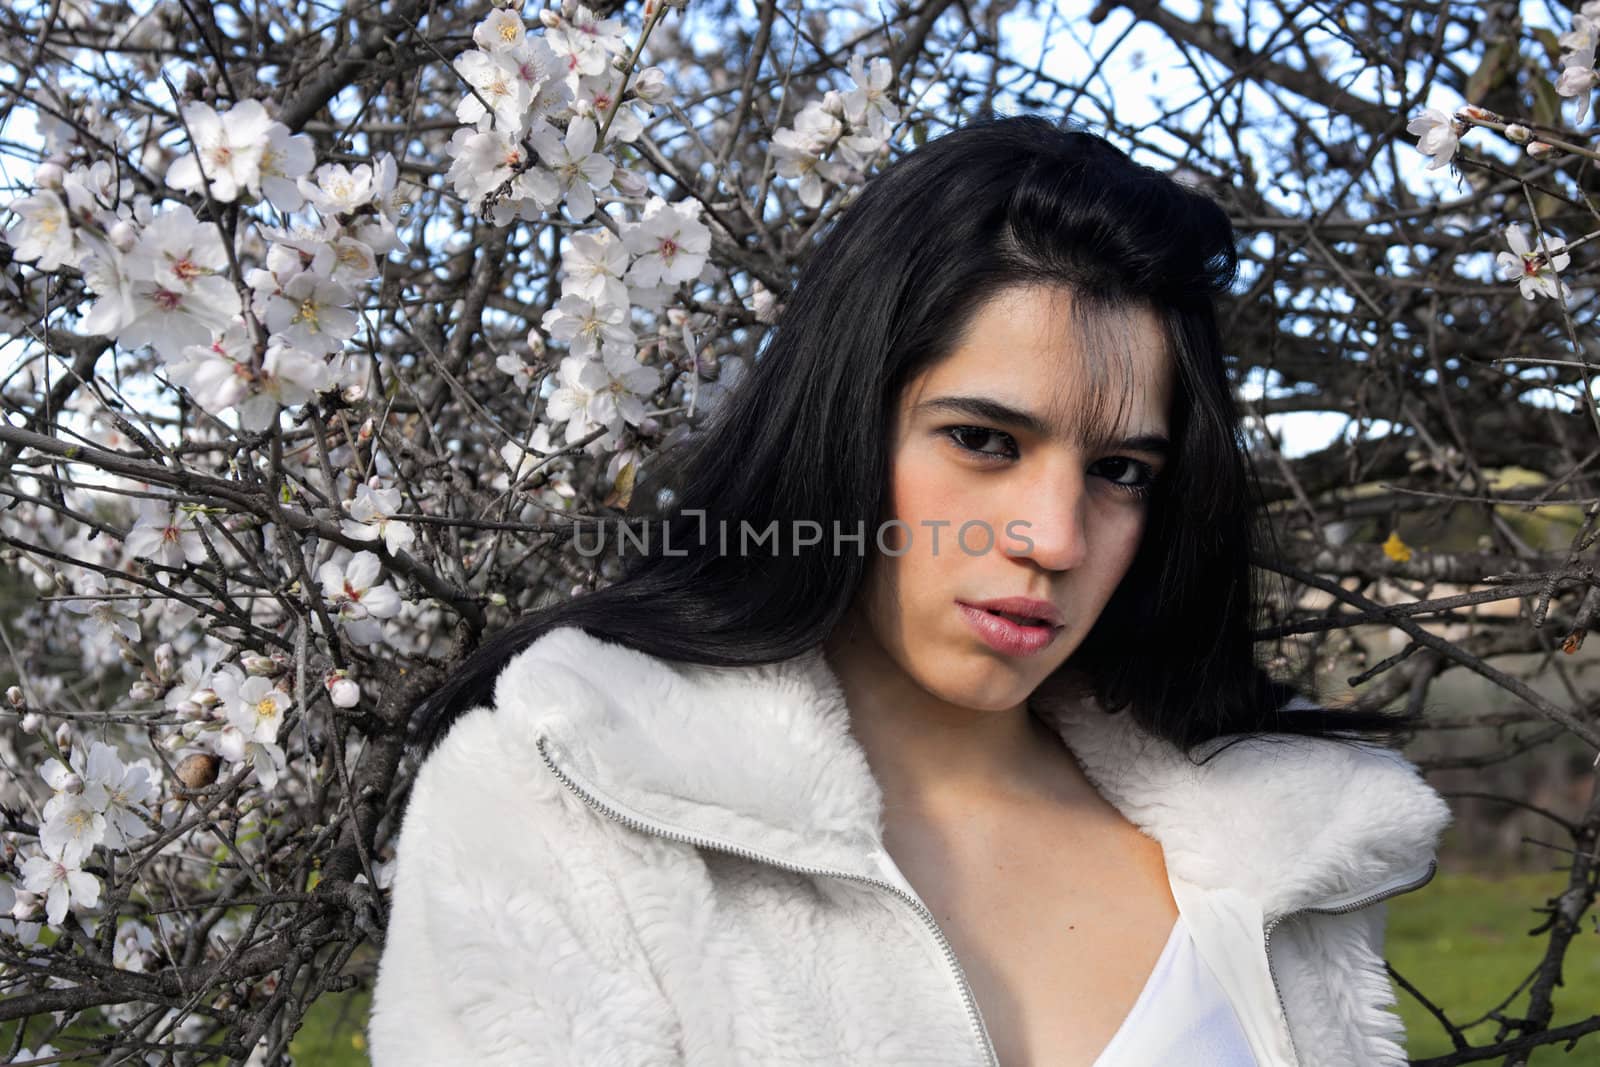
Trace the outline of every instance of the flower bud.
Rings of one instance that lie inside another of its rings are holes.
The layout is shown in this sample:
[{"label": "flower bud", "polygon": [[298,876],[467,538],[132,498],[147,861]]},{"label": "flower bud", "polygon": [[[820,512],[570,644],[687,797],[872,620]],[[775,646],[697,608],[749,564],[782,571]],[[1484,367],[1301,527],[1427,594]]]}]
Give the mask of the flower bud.
[{"label": "flower bud", "polygon": [[57,190],[61,188],[65,173],[63,167],[58,163],[46,161],[40,164],[35,172],[34,183],[39,189],[48,190]]},{"label": "flower bud", "polygon": [[1535,140],[1530,143],[1526,146],[1526,151],[1529,156],[1535,158],[1543,158],[1554,153],[1558,150],[1554,146],[1544,142]]},{"label": "flower bud", "polygon": [[842,94],[837,90],[830,89],[824,95],[822,103],[823,110],[836,117],[841,117],[844,113],[844,102]]},{"label": "flower bud", "polygon": [[68,723],[62,722],[55,730],[55,742],[64,754],[70,752],[73,742],[72,730]]},{"label": "flower bud", "polygon": [[22,690],[19,686],[13,685],[6,689],[6,699],[14,709],[23,710],[26,706],[26,697]]},{"label": "flower bud", "polygon": [[129,699],[141,703],[150,702],[156,699],[160,694],[160,688],[148,681],[140,680],[129,687]]},{"label": "flower bud", "polygon": [[542,361],[546,353],[546,343],[536,326],[527,334],[527,344],[536,362]]},{"label": "flower bud", "polygon": [[84,782],[81,776],[74,772],[66,775],[62,782],[60,791],[70,795],[81,795],[84,790]]},{"label": "flower bud", "polygon": [[22,717],[21,726],[24,732],[32,734],[38,733],[43,727],[44,723],[43,716],[36,712],[29,712]]},{"label": "flower bud", "polygon": [[631,90],[640,99],[648,103],[654,103],[662,96],[666,88],[666,79],[664,71],[656,66],[650,66],[639,71],[631,84]]},{"label": "flower bud", "polygon": [[342,672],[333,672],[324,681],[332,702],[336,707],[345,708],[355,707],[359,702],[361,694],[359,686]]},{"label": "flower bud", "polygon": [[158,674],[163,678],[172,676],[175,666],[175,655],[174,650],[170,642],[164,642],[156,647],[153,654]]},{"label": "flower bud", "polygon": [[204,709],[213,707],[221,700],[212,688],[202,688],[193,693],[190,700]]},{"label": "flower bud", "polygon": [[1490,121],[1500,121],[1501,117],[1497,113],[1477,105],[1468,104],[1458,109],[1455,113],[1456,117],[1463,120]]},{"label": "flower bud", "polygon": [[251,653],[247,653],[241,657],[241,663],[247,675],[263,677],[275,677],[280,671],[280,666],[272,657]]},{"label": "flower bud", "polygon": [[187,788],[203,788],[212,784],[216,781],[220,764],[219,758],[211,753],[197,752],[186,757],[175,766],[174,773]]},{"label": "flower bud", "polygon": [[10,914],[14,920],[21,922],[29,922],[38,921],[43,915],[43,896],[24,890],[18,889],[15,893],[15,900]]},{"label": "flower bud", "polygon": [[1532,131],[1527,126],[1513,123],[1506,127],[1505,136],[1515,144],[1527,144],[1532,138]]},{"label": "flower bud", "polygon": [[207,724],[202,721],[191,721],[183,724],[179,731],[181,736],[187,741],[192,741],[207,729]]},{"label": "flower bud", "polygon": [[161,748],[169,752],[175,752],[176,750],[185,746],[189,743],[190,739],[184,737],[181,732],[174,732],[170,733],[163,737],[159,743]]},{"label": "flower bud", "polygon": [[632,171],[621,168],[616,168],[613,173],[612,184],[623,196],[632,197],[640,197],[648,194],[649,186],[645,179]]},{"label": "flower bud", "polygon": [[364,386],[357,384],[346,386],[341,392],[341,398],[344,403],[348,405],[353,405],[359,403],[366,395],[366,390]]},{"label": "flower bud", "polygon": [[497,591],[489,594],[488,599],[491,605],[498,607],[506,607],[508,600],[505,594]]},{"label": "flower bud", "polygon": [[139,235],[139,230],[133,224],[126,220],[120,220],[108,230],[108,238],[110,242],[118,251],[127,252],[131,251],[137,242]]},{"label": "flower bud", "polygon": [[776,321],[778,306],[776,295],[756,281],[752,295],[752,304],[758,321],[769,324]]},{"label": "flower bud", "polygon": [[557,29],[562,23],[561,15],[557,12],[548,8],[540,10],[539,15],[540,21],[546,29]]}]

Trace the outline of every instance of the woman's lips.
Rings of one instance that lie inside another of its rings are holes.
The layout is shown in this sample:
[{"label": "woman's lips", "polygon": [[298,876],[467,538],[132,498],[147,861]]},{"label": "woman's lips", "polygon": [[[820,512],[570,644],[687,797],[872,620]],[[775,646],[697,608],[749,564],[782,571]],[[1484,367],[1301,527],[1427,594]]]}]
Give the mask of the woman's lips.
[{"label": "woman's lips", "polygon": [[1023,656],[1036,654],[1050,645],[1061,630],[1060,626],[1038,625],[1024,625],[977,607],[957,601],[957,607],[977,636],[996,651],[1006,655]]}]

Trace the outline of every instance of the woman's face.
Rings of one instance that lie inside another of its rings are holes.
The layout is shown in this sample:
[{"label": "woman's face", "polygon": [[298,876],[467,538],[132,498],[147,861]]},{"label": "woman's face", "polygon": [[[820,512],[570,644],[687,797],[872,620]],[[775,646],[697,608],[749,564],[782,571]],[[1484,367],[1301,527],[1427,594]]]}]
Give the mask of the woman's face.
[{"label": "woman's face", "polygon": [[[1165,461],[1172,379],[1165,339],[1154,312],[1144,307],[1099,314],[1089,325],[1095,370],[1085,364],[1068,289],[1029,285],[1005,290],[980,308],[954,350],[910,382],[900,397],[890,440],[889,514],[906,526],[888,526],[855,608],[885,652],[923,689],[958,706],[995,711],[1017,706],[1079,646],[1131,564],[1146,524],[1146,489]],[[1047,605],[1025,615],[1055,613],[1055,626],[1015,625],[973,605],[1004,598],[1031,598]]]}]

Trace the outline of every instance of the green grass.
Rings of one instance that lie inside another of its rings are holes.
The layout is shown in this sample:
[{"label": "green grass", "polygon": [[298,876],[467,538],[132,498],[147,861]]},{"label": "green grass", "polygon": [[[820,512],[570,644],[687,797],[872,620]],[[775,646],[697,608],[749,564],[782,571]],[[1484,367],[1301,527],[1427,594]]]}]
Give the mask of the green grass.
[{"label": "green grass", "polygon": [[356,990],[345,993],[325,995],[317,1000],[308,1011],[304,1025],[291,1041],[290,1052],[297,1063],[312,1067],[368,1067],[364,1033],[371,993]]},{"label": "green grass", "polygon": [[[1459,1026],[1479,1018],[1509,995],[1536,967],[1548,935],[1528,936],[1545,916],[1530,909],[1563,890],[1565,872],[1494,877],[1442,871],[1422,890],[1391,899],[1386,947],[1389,963]],[[1565,957],[1564,983],[1554,989],[1554,1026],[1584,1020],[1600,1011],[1600,940],[1591,917],[1585,916],[1583,932],[1575,937]],[[1415,1060],[1453,1051],[1441,1024],[1413,996],[1397,987],[1398,1009],[1407,1026],[1409,1056]],[[1548,1067],[1600,1061],[1599,1033],[1584,1037],[1570,1054],[1559,1044],[1539,1048],[1529,1060],[1529,1067]],[[1493,1041],[1497,1024],[1488,1020],[1465,1029],[1467,1041],[1478,1046]],[[1501,1011],[1515,1018],[1528,1008],[1525,988]]]}]

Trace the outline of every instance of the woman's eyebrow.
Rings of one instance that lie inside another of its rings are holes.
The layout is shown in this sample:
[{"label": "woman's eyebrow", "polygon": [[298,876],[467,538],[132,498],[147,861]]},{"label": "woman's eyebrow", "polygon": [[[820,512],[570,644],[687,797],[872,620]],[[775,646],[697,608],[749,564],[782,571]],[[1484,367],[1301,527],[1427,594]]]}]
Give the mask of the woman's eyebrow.
[{"label": "woman's eyebrow", "polygon": [[[1057,436],[1056,429],[1044,419],[1030,412],[987,397],[958,395],[936,397],[916,403],[912,413],[943,411],[1018,428],[1040,437]],[[1093,442],[1099,447],[1112,447],[1167,455],[1171,450],[1171,442],[1165,435],[1157,433],[1141,433],[1114,442],[1100,437]]]},{"label": "woman's eyebrow", "polygon": [[990,398],[978,396],[943,396],[921,401],[914,408],[914,412],[933,411],[944,411],[999,423],[1023,429],[1038,436],[1050,436],[1052,429],[1043,419],[1031,413]]}]

